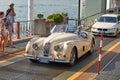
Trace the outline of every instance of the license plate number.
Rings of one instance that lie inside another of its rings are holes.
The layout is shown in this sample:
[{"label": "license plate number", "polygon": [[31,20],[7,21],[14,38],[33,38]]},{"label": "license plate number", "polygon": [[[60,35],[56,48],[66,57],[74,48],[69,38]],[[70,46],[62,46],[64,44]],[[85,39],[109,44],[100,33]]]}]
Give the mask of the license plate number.
[{"label": "license plate number", "polygon": [[49,59],[44,58],[40,58],[39,61],[45,63],[49,63]]}]

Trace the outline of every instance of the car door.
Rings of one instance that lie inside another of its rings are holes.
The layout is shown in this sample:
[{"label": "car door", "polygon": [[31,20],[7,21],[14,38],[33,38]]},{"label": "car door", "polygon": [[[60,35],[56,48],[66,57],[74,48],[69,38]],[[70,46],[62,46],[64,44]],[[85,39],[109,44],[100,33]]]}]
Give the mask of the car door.
[{"label": "car door", "polygon": [[79,55],[78,54],[79,57],[83,55],[87,52],[88,52],[90,44],[89,38],[87,34],[88,33],[83,32],[82,33],[79,37],[80,42],[79,42],[78,46],[79,45],[78,49]]},{"label": "car door", "polygon": [[83,40],[84,44],[83,51],[84,49],[84,55],[87,51],[88,52],[90,45],[91,44],[89,36],[86,32],[82,32],[81,35],[81,39]]}]

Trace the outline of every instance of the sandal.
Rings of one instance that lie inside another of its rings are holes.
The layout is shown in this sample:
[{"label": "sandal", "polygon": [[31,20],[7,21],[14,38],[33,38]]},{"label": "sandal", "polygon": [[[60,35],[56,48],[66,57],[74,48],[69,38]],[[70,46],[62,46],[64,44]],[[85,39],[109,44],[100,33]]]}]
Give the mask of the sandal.
[{"label": "sandal", "polygon": [[9,47],[9,45],[6,45],[6,47]]},{"label": "sandal", "polygon": [[17,48],[14,46],[14,45],[10,47],[12,48]]}]

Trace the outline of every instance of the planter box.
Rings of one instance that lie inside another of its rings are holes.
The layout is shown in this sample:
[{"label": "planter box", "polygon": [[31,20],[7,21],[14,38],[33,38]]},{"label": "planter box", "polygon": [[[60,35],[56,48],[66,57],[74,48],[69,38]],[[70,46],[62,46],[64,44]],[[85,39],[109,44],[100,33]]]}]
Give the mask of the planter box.
[{"label": "planter box", "polygon": [[47,23],[46,23],[45,19],[35,19],[34,22],[34,33],[35,35],[46,36],[50,35],[50,31],[55,24],[53,22]]}]

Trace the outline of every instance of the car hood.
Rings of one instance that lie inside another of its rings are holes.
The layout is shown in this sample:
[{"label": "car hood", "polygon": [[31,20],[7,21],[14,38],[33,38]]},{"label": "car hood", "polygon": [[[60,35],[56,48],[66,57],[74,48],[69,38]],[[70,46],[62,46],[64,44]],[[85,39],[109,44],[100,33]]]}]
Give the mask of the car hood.
[{"label": "car hood", "polygon": [[70,33],[54,33],[52,34],[44,40],[44,43],[50,42],[51,43],[58,43],[70,40],[74,40],[78,39],[78,36],[76,34]]},{"label": "car hood", "polygon": [[111,28],[115,26],[117,24],[115,23],[111,23],[101,22],[97,22],[92,26],[95,28]]}]

